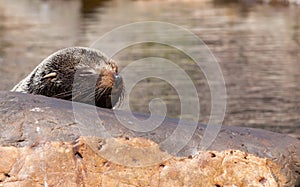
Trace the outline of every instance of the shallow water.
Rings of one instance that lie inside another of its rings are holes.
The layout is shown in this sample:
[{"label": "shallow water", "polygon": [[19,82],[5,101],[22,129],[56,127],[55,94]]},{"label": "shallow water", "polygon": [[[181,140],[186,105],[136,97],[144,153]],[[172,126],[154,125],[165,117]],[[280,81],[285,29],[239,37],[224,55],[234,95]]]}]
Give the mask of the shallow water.
[{"label": "shallow water", "polygon": [[[79,0],[65,1],[53,0],[49,1],[33,0],[0,0],[0,90],[9,90],[35,67],[44,58],[58,49],[73,46],[89,46],[105,33],[116,27],[136,21],[166,21],[187,28],[201,38],[209,47],[218,61],[225,79],[227,94],[227,109],[224,124],[230,125],[256,127],[286,133],[299,138],[300,134],[300,13],[300,7],[294,6],[275,6],[260,4],[219,3],[221,1],[140,1],[118,0],[107,1],[91,0]],[[201,108],[200,123],[208,123],[211,107],[209,87],[204,75],[195,63],[189,61],[184,55],[176,53],[170,47],[147,43],[129,47],[113,57],[118,61],[121,71],[131,62],[143,57],[156,56],[169,59],[175,62],[191,76],[198,92]],[[175,89],[167,83],[159,79],[151,78],[141,81],[130,94],[131,107],[134,111],[147,113],[149,100],[160,96],[168,106],[168,116],[180,118],[180,101]],[[135,31],[138,36],[147,32],[147,28]],[[143,69],[140,73],[144,74],[147,69]],[[190,42],[184,45],[193,46]]]}]

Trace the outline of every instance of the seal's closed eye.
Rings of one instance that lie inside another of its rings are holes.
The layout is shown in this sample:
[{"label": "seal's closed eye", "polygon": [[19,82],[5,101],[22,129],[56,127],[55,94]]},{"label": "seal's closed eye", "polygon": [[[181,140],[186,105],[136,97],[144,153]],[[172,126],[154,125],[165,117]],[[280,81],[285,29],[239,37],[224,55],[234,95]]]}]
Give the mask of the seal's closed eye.
[{"label": "seal's closed eye", "polygon": [[49,97],[53,97],[96,105],[97,106],[107,108],[111,108],[121,99],[123,92],[123,82],[122,78],[118,73],[118,68],[115,62],[104,55],[104,54],[97,50],[83,47],[72,47],[70,48],[63,49],[51,55],[40,63],[29,75],[14,87],[11,91],[21,92],[35,94],[44,95]]}]

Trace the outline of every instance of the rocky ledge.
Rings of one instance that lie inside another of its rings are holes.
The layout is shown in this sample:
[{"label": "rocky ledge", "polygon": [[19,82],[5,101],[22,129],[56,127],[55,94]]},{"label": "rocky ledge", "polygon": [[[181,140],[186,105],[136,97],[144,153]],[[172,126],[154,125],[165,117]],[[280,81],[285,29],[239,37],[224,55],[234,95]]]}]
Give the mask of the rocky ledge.
[{"label": "rocky ledge", "polygon": [[[83,104],[76,104],[76,111],[83,111],[87,124],[80,124],[74,115],[74,106],[71,102],[39,96],[18,93],[0,92],[0,186],[300,186],[300,141],[285,135],[257,129],[223,126],[217,137],[207,150],[201,150],[200,143],[207,126],[199,124],[185,147],[175,154],[162,147],[160,143],[174,132],[178,121],[173,119],[164,119],[162,125],[149,133],[144,133],[131,131],[124,127],[116,118],[113,111],[94,107]],[[92,125],[99,122],[92,118],[95,111],[101,118],[98,130]],[[112,136],[108,137],[100,132],[101,126]],[[135,114],[136,118],[147,119],[146,115]],[[122,113],[125,117],[130,114]]]}]

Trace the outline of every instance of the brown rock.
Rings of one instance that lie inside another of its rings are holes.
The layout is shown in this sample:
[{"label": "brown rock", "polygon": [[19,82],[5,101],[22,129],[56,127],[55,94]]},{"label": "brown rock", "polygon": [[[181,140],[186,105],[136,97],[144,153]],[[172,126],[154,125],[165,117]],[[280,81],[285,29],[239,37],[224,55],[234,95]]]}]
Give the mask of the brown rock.
[{"label": "brown rock", "polygon": [[17,148],[13,147],[0,147],[0,158],[6,158],[4,159],[0,159],[0,173],[3,175],[0,175],[0,182],[11,169],[13,165],[13,164],[19,156],[19,152]]},{"label": "brown rock", "polygon": [[[12,147],[1,147],[1,154],[7,158],[6,165],[0,165],[1,177],[0,186],[104,186],[108,187],[113,186],[193,186],[197,187],[220,186],[284,186],[286,179],[280,170],[280,166],[276,163],[266,158],[260,158],[250,154],[237,150],[220,151],[209,151],[199,152],[194,156],[189,158],[185,157],[178,157],[170,156],[169,159],[162,163],[158,162],[150,166],[138,167],[133,167],[117,164],[108,159],[102,157],[102,150],[96,152],[93,148],[101,139],[81,137],[75,142],[47,142],[36,147],[24,147],[20,148]],[[168,154],[160,151],[155,143],[141,138],[135,138],[130,140],[118,139],[112,139],[103,144],[109,149],[116,147],[115,142],[121,142],[122,144],[133,148],[129,157],[135,157],[135,152],[138,148],[153,147],[157,154],[162,155]],[[9,158],[11,152],[15,156],[13,159]],[[122,152],[112,154],[124,154]],[[126,146],[124,150],[129,149]],[[3,156],[0,161],[4,160]]]}]

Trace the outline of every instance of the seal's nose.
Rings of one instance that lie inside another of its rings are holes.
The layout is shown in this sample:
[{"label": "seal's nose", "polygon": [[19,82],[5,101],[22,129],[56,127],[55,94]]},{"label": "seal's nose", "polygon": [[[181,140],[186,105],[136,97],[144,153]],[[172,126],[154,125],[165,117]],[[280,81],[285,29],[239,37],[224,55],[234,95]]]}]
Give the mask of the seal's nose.
[{"label": "seal's nose", "polygon": [[117,74],[116,74],[114,76],[114,85],[115,87],[119,87],[122,83],[122,76]]}]

